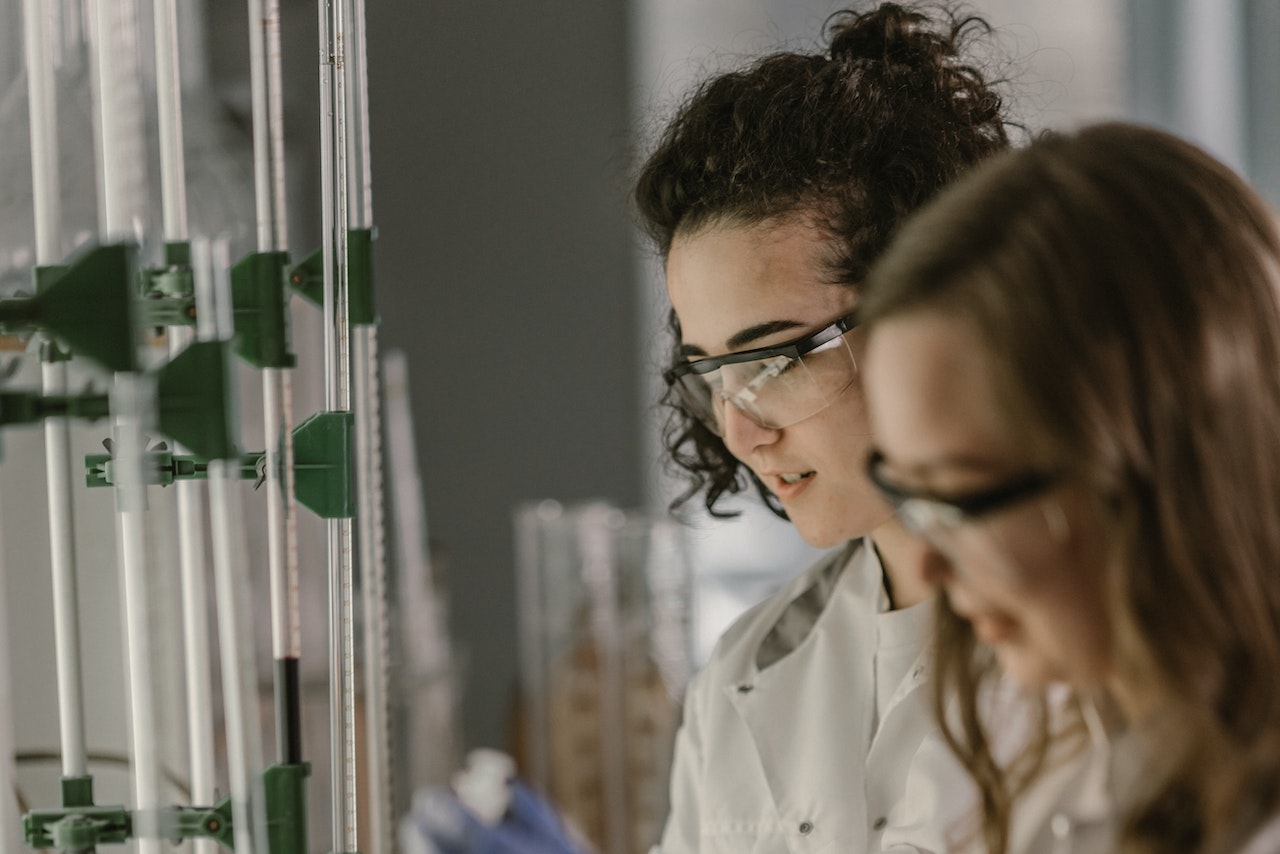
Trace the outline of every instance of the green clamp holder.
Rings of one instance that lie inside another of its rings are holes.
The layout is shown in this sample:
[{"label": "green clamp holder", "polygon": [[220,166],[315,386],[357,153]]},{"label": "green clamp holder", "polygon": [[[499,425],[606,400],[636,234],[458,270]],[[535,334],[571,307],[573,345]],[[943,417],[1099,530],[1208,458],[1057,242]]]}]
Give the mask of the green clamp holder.
[{"label": "green clamp holder", "polygon": [[[322,518],[353,518],[355,513],[354,483],[354,415],[350,412],[320,412],[295,427],[293,432],[294,450],[295,494],[298,501]],[[178,480],[207,479],[207,461],[197,456],[175,455],[165,447],[148,450],[147,483],[164,487]],[[114,484],[113,462],[110,454],[90,454],[85,456],[86,486],[104,487]],[[265,475],[265,452],[252,452],[238,456],[241,479],[256,479],[260,484]]]},{"label": "green clamp holder", "polygon": [[323,250],[317,250],[292,269],[289,274],[289,284],[292,291],[315,306],[323,307]]},{"label": "green clamp holder", "polygon": [[126,842],[132,834],[132,816],[123,806],[80,806],[54,810],[37,810],[29,812],[23,817],[24,837],[29,847],[40,849],[52,849],[64,851],[79,851],[90,850],[100,844],[118,844]]},{"label": "green clamp holder", "polygon": [[191,343],[167,363],[155,371],[157,428],[160,433],[191,450],[193,454],[203,459],[237,459],[239,454],[235,446],[230,395],[228,344],[220,341],[197,341]]},{"label": "green clamp holder", "polygon": [[236,354],[257,368],[294,368],[297,359],[290,351],[290,343],[286,277],[289,256],[283,252],[261,252],[248,255],[231,269],[235,336],[233,344]]},{"label": "green clamp holder", "polygon": [[187,839],[211,839],[234,851],[233,828],[230,798],[225,798],[217,806],[209,808],[193,807],[176,807],[161,812],[161,835],[176,845]]},{"label": "green clamp holder", "polygon": [[0,300],[0,332],[14,335],[42,331],[59,339],[75,353],[111,371],[136,371],[137,365],[133,318],[133,284],[136,278],[136,248],[127,244],[111,244],[94,247],[80,254],[69,264],[37,267],[34,272],[36,295],[32,297],[16,297]]},{"label": "green clamp holder", "polygon": [[[133,814],[119,806],[105,807],[69,803],[64,809],[30,811],[23,818],[25,840],[31,848],[65,851],[88,851],[99,845],[126,843],[133,835]],[[269,851],[275,854],[305,854],[307,847],[306,779],[310,775],[310,763],[270,766],[262,773]],[[176,844],[188,839],[212,839],[229,850],[234,850],[234,831],[230,798],[225,798],[213,807],[174,807],[161,810],[157,819],[160,836]],[[64,801],[67,797],[67,783],[73,783],[79,795],[84,795],[83,783],[91,778],[64,778]]]},{"label": "green clamp holder", "polygon": [[236,459],[239,455],[233,440],[235,436],[230,398],[230,372],[227,343],[219,341],[198,341],[191,344],[157,371],[157,425],[160,432],[189,449],[195,455],[204,459]]},{"label": "green clamp holder", "polygon": [[84,807],[93,805],[93,778],[89,776],[82,776],[78,777],[61,777],[60,784],[62,799],[63,807]]},{"label": "green clamp holder", "polygon": [[[164,447],[147,450],[146,481],[149,485],[167,486],[178,480],[208,480],[208,461],[189,455],[176,455]],[[114,464],[111,454],[85,454],[86,477],[85,481],[88,488],[114,486]],[[262,468],[264,457],[263,453],[241,455],[239,459],[239,479],[262,481],[264,475]]]},{"label": "green clamp holder", "polygon": [[[348,318],[351,325],[373,325],[378,321],[374,304],[373,242],[376,238],[376,232],[374,228],[348,229],[347,252],[348,276]],[[292,289],[306,300],[319,307],[323,307],[323,250],[317,250],[291,271],[289,278]]]},{"label": "green clamp holder", "polygon": [[348,230],[348,283],[349,320],[352,325],[375,325],[377,321],[374,296],[373,243],[377,233],[371,228]]},{"label": "green clamp holder", "polygon": [[354,483],[354,413],[347,411],[316,413],[297,426],[293,432],[294,448],[295,494],[297,501],[324,519],[352,518],[355,514]]},{"label": "green clamp holder", "polygon": [[306,795],[306,779],[310,774],[310,763],[271,765],[263,773],[267,818],[268,845],[270,852],[284,852],[302,854],[308,850]]},{"label": "green clamp holder", "polygon": [[48,417],[67,417],[98,420],[109,416],[109,404],[107,394],[53,395],[46,396],[34,391],[0,391],[0,426],[37,423]]},{"label": "green clamp holder", "polygon": [[185,240],[165,243],[164,266],[157,268],[146,268],[139,272],[138,289],[139,295],[142,299],[138,307],[140,321],[144,327],[194,326],[196,319],[196,312],[190,243]]}]

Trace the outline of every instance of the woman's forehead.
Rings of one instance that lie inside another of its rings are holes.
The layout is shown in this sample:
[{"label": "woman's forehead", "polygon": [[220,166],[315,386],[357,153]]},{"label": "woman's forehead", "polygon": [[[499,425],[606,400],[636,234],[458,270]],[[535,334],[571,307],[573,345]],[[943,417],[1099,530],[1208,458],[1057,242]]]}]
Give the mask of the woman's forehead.
[{"label": "woman's forehead", "polygon": [[667,266],[667,290],[681,325],[684,342],[708,351],[734,349],[727,343],[744,330],[771,324],[803,331],[848,311],[856,302],[856,294],[848,287],[831,283],[829,238],[812,227],[798,222],[786,222],[769,226],[717,225],[680,237],[673,243]]},{"label": "woman's forehead", "polygon": [[1017,436],[997,399],[988,351],[967,324],[936,312],[911,312],[884,320],[872,327],[862,368],[873,428],[886,455],[900,471],[952,465],[969,467],[1008,458],[1017,454]]}]

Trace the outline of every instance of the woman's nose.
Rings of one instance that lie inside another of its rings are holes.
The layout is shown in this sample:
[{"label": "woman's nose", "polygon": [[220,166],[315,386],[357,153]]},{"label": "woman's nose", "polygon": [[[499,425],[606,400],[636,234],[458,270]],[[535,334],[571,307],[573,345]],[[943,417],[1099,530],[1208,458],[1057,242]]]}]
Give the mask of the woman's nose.
[{"label": "woman's nose", "polygon": [[745,459],[755,448],[776,442],[781,434],[781,429],[764,427],[759,424],[732,402],[726,401],[721,412],[722,432],[726,447],[739,459]]}]

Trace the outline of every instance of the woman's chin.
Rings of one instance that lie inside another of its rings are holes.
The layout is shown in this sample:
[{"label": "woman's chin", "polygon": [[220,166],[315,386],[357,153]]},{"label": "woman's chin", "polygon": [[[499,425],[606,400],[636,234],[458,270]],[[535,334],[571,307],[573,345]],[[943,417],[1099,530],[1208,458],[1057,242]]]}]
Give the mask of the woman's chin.
[{"label": "woman's chin", "polygon": [[1057,667],[1016,640],[1009,640],[991,644],[1003,673],[1017,683],[1026,688],[1040,688],[1052,683],[1062,681],[1062,675]]}]

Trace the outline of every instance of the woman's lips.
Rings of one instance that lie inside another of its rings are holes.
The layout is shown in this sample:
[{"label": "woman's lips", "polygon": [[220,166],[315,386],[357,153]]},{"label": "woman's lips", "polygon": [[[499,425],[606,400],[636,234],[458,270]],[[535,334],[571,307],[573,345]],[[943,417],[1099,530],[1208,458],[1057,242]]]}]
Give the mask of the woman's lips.
[{"label": "woman's lips", "polygon": [[794,499],[811,485],[814,479],[814,472],[808,472],[797,481],[789,483],[783,479],[781,475],[771,475],[769,479],[771,483],[771,488],[774,494],[781,502],[786,503]]}]

